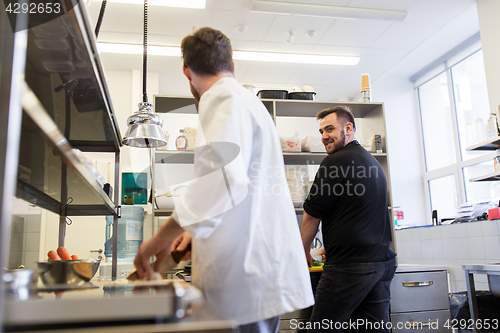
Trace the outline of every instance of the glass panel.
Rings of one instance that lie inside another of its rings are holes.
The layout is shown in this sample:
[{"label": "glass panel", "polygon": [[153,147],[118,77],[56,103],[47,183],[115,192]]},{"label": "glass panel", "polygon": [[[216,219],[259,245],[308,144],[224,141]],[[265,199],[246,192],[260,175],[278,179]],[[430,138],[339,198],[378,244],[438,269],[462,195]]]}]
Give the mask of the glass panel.
[{"label": "glass panel", "polygon": [[422,85],[418,88],[420,105],[425,154],[427,171],[433,170],[450,165],[456,162],[455,145],[453,134],[450,108],[447,78],[445,72]]},{"label": "glass panel", "polygon": [[468,167],[463,168],[464,177],[465,181],[466,193],[467,202],[474,203],[486,200],[490,200],[495,198],[500,197],[500,181],[494,181],[470,182],[468,180],[475,177],[485,176],[491,174],[495,172],[494,167],[493,161],[488,161]]},{"label": "glass panel", "polygon": [[488,153],[483,151],[465,151],[465,148],[479,142],[485,141],[488,137],[485,127],[490,116],[490,112],[483,59],[482,51],[478,51],[452,68],[453,86],[459,132],[462,160],[467,160]]},{"label": "glass panel", "polygon": [[458,205],[458,197],[456,188],[456,184],[454,175],[447,176],[435,179],[429,181],[429,187],[431,202],[431,206],[432,210],[437,210],[439,219],[447,218],[451,218],[455,217]]}]

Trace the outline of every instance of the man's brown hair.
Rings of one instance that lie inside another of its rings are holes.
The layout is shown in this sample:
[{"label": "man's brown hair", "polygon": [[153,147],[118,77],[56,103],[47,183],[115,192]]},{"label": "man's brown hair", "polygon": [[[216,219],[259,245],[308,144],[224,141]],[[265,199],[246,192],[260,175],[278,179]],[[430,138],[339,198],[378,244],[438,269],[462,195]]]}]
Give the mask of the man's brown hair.
[{"label": "man's brown hair", "polygon": [[203,74],[214,75],[222,71],[227,71],[234,73],[233,67],[232,50],[231,44],[229,38],[224,35],[221,31],[213,29],[209,27],[203,27],[183,39],[181,43],[182,56],[184,65],[192,70],[197,74]]},{"label": "man's brown hair", "polygon": [[316,118],[318,120],[322,119],[331,114],[334,113],[337,115],[338,120],[343,126],[348,122],[352,123],[355,132],[356,128],[354,117],[349,107],[345,106],[335,106],[337,107],[333,107],[325,109],[317,113]]}]

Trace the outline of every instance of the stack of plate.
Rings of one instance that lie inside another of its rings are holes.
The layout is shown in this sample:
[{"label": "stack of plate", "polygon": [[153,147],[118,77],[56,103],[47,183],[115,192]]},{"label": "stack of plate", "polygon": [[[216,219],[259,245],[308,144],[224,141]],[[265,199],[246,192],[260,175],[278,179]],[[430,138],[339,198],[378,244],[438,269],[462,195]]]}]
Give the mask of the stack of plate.
[{"label": "stack of plate", "polygon": [[290,190],[291,196],[295,206],[301,206],[305,198],[306,193],[305,188],[304,180],[305,172],[301,171],[287,171],[286,174],[287,182]]}]

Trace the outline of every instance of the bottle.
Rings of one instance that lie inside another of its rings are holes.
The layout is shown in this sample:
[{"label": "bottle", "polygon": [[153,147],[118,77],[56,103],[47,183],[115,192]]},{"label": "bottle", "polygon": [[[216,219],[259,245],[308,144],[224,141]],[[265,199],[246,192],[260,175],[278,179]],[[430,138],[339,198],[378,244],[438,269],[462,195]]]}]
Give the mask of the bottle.
[{"label": "bottle", "polygon": [[361,87],[362,101],[365,102],[371,102],[370,82],[369,78],[369,74],[362,74]]},{"label": "bottle", "polygon": [[177,139],[176,140],[176,149],[180,151],[184,151],[187,150],[187,139],[184,134],[184,130],[182,129],[180,129],[180,133]]},{"label": "bottle", "polygon": [[467,147],[474,145],[474,136],[472,124],[469,118],[467,118],[467,120],[465,124],[465,129],[466,143]]},{"label": "bottle", "polygon": [[498,137],[498,133],[497,120],[496,116],[493,114],[491,114],[486,126],[486,138],[488,139],[492,139]]},{"label": "bottle", "polygon": [[[118,261],[125,261],[132,262],[134,259],[143,240],[143,229],[144,209],[139,206],[130,206],[121,206],[121,216],[118,220],[118,244],[117,251]],[[108,259],[112,259],[113,245],[113,239],[112,230],[114,218],[113,216],[106,216],[105,245],[105,249],[104,254]]]},{"label": "bottle", "polygon": [[478,116],[475,122],[476,122],[476,132],[477,138],[476,138],[478,143],[485,141],[486,141],[485,129],[483,120],[478,114]]}]

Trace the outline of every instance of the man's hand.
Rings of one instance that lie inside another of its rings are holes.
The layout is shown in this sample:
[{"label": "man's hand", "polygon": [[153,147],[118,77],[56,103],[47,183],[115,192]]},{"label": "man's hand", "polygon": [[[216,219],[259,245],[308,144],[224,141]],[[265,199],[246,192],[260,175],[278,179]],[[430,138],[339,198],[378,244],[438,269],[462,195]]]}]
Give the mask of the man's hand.
[{"label": "man's hand", "polygon": [[[179,237],[174,240],[171,247],[171,252],[176,251],[180,252],[186,249],[186,248],[192,241],[192,236],[187,232],[183,232]],[[191,257],[191,251],[187,251],[184,255],[180,260],[184,261],[185,260],[189,260]]]},{"label": "man's hand", "polygon": [[155,271],[158,271],[160,265],[169,253],[170,253],[171,243],[165,244],[160,239],[156,234],[150,239],[142,243],[136,256],[134,262],[136,269],[138,274],[141,279],[145,276],[147,280],[150,280],[152,276],[152,272],[150,266],[150,259],[152,256],[156,256],[156,260],[154,268]]},{"label": "man's hand", "polygon": [[313,264],[313,260],[311,256],[310,252],[306,252],[306,257],[308,264],[308,265],[310,268]]}]

